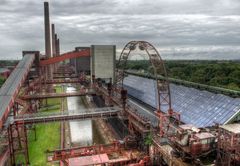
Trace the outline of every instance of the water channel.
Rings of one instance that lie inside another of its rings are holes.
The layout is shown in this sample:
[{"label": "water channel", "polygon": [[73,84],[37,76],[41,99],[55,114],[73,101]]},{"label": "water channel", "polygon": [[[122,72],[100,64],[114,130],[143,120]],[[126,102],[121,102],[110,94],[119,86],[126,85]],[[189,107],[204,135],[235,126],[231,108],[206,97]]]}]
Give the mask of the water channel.
[{"label": "water channel", "polygon": [[[71,121],[69,122],[69,126],[71,142],[71,143],[74,147],[75,145],[82,146],[105,143],[104,142],[104,141],[101,137],[95,124],[97,122],[90,120],[84,120],[80,121]],[[84,96],[82,97],[76,96],[78,97],[67,97],[67,107],[70,113],[71,112],[85,112],[87,108],[86,107],[83,102],[83,101],[85,97]],[[67,93],[75,92],[78,90],[74,87],[72,86],[68,86],[67,85],[66,90]]]}]

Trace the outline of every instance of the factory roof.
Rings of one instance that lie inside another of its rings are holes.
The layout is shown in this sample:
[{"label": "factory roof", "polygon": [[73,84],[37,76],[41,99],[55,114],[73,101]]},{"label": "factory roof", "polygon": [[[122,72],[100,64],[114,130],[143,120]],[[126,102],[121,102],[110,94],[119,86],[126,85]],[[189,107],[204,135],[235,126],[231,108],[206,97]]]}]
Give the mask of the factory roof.
[{"label": "factory roof", "polygon": [[208,132],[203,132],[201,133],[196,133],[195,136],[196,137],[200,139],[206,139],[210,138],[214,138],[216,137],[212,134]]},{"label": "factory roof", "polygon": [[6,111],[10,109],[11,105],[12,104],[13,104],[14,99],[16,96],[19,90],[19,89],[24,81],[25,77],[26,77],[31,66],[35,58],[34,54],[26,54],[18,64],[5,82],[2,86],[0,90],[0,118],[2,118],[2,117]]},{"label": "factory roof", "polygon": [[236,124],[229,124],[221,126],[220,127],[235,134],[240,134],[240,124],[238,123],[234,123]]},{"label": "factory roof", "polygon": [[[199,90],[197,89],[174,84],[170,84],[171,97],[172,105],[173,110],[180,113],[181,117],[181,121],[186,124],[192,124],[198,127],[211,127],[217,123],[221,125],[229,122],[236,116],[240,114],[240,98],[232,98],[221,94],[217,94],[206,91]],[[129,75],[124,80],[124,87],[128,90],[128,94],[133,97],[137,99],[154,108],[157,108],[156,93],[156,85],[155,80],[141,77],[137,76]],[[163,109],[164,112],[168,111]]]},{"label": "factory roof", "polygon": [[102,154],[100,154],[89,156],[79,157],[73,158],[69,158],[69,165],[72,166],[78,166],[93,165],[99,165],[109,162],[109,159],[106,153]]}]

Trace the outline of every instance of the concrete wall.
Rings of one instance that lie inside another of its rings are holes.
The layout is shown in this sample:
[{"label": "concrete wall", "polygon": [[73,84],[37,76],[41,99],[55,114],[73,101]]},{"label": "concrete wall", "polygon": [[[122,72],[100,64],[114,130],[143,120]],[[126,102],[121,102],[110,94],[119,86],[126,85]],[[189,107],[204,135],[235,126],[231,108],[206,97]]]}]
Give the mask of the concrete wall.
[{"label": "concrete wall", "polygon": [[95,78],[99,78],[106,79],[112,78],[112,81],[114,81],[115,77],[115,66],[116,50],[116,46],[114,45],[92,45],[91,48],[91,75],[95,75]]}]

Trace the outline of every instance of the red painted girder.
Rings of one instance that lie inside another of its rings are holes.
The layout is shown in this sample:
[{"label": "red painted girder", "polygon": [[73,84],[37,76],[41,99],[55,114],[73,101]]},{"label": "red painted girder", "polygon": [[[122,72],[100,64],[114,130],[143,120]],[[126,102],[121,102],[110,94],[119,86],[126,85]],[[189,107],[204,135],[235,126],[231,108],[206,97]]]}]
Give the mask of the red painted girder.
[{"label": "red painted girder", "polygon": [[75,58],[85,56],[90,56],[90,49],[84,49],[86,50],[78,51],[68,52],[63,54],[59,56],[48,58],[50,59],[42,60],[40,62],[40,66],[44,66],[56,63],[63,61],[67,59]]},{"label": "red painted girder", "polygon": [[48,159],[49,162],[53,161],[57,161],[72,158],[86,156],[90,156],[98,154],[102,154],[107,153],[105,154],[110,154],[114,152],[118,152],[121,150],[122,146],[118,141],[116,141],[110,144],[101,145],[97,145],[81,147],[75,147],[67,149],[63,149],[52,151],[48,151],[47,153],[49,154]]}]

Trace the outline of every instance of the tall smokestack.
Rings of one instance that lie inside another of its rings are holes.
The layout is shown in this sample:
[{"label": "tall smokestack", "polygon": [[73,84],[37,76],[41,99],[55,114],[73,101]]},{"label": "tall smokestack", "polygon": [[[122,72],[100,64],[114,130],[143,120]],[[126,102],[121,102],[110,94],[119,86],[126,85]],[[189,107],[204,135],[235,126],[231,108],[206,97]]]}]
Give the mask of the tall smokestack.
[{"label": "tall smokestack", "polygon": [[58,55],[59,57],[60,53],[60,41],[58,37],[56,45],[57,56]]},{"label": "tall smokestack", "polygon": [[55,55],[58,56],[57,51],[57,40],[58,38],[56,32],[55,35]]},{"label": "tall smokestack", "polygon": [[[49,6],[48,2],[44,2],[44,17],[45,33],[45,53],[47,58],[53,57],[52,56],[52,54],[51,39],[52,38],[51,35],[50,19],[49,14]],[[47,71],[45,75],[45,80],[52,80],[53,76],[53,70],[51,65],[46,66],[46,68]],[[51,92],[52,90],[52,86],[50,85],[48,85],[47,90],[47,92]]]},{"label": "tall smokestack", "polygon": [[48,58],[50,58],[52,56],[51,41],[51,34],[50,23],[49,10],[49,6],[48,2],[44,2],[44,16],[45,32],[45,53]]},{"label": "tall smokestack", "polygon": [[55,57],[56,55],[56,50],[55,37],[55,28],[54,24],[51,25],[52,29],[52,56]]}]

